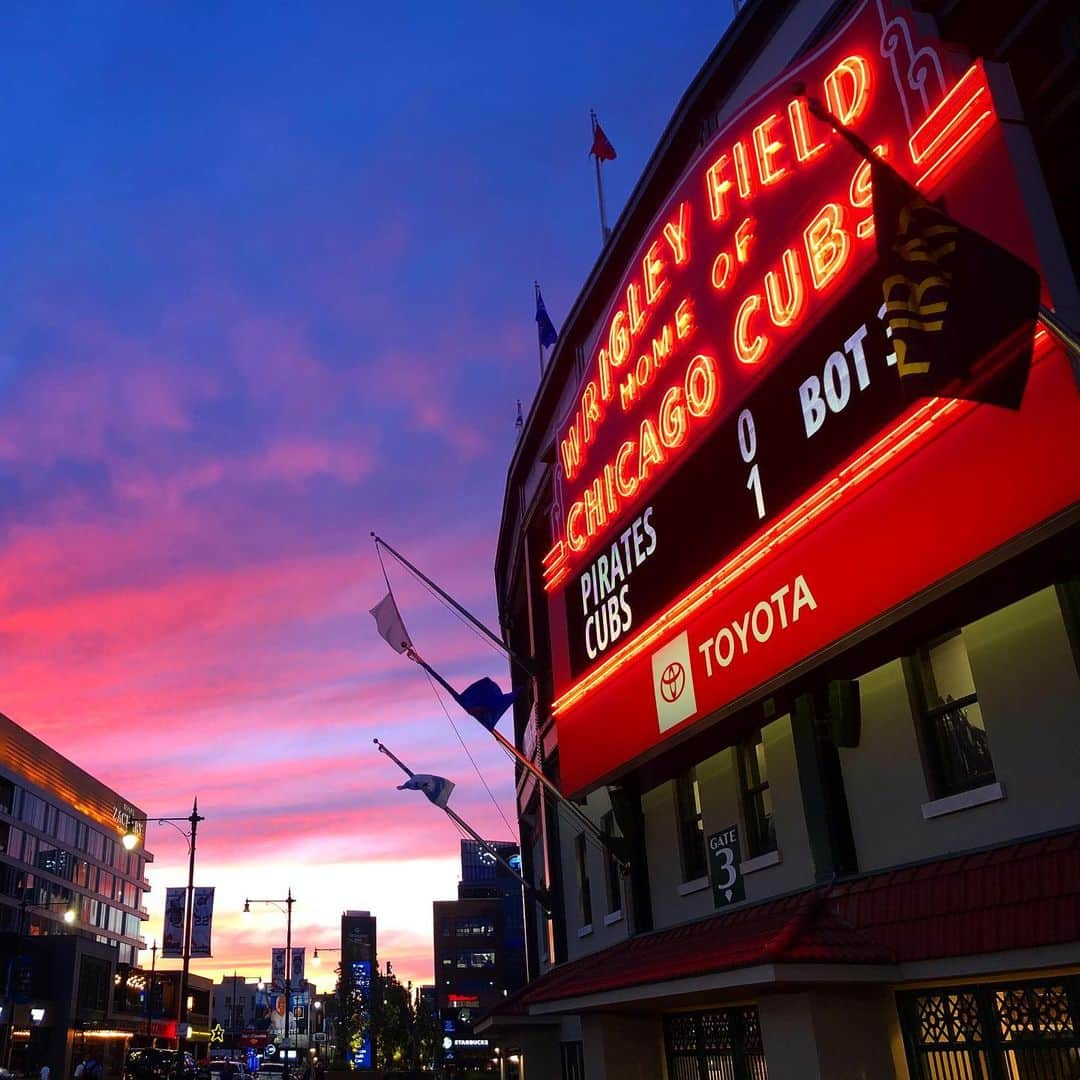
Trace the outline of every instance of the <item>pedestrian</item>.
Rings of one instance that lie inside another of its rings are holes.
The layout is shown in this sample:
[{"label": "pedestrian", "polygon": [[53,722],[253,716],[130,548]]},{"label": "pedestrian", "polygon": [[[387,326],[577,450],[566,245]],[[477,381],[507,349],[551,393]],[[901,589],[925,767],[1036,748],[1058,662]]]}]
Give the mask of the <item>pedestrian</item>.
[{"label": "pedestrian", "polygon": [[40,1071],[40,1080],[50,1080],[50,1074],[51,1072],[49,1064],[42,1064]]},{"label": "pedestrian", "polygon": [[82,1080],[85,1073],[85,1061],[83,1060],[78,1063],[75,1069],[74,1074],[75,1080]]}]

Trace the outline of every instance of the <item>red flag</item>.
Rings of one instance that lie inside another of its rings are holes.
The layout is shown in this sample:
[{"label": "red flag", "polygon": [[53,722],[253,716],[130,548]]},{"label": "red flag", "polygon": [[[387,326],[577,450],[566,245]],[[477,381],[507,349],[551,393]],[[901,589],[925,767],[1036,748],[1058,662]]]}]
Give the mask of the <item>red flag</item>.
[{"label": "red flag", "polygon": [[594,138],[592,147],[589,153],[600,161],[616,159],[616,152],[598,122],[594,118],[593,125]]}]

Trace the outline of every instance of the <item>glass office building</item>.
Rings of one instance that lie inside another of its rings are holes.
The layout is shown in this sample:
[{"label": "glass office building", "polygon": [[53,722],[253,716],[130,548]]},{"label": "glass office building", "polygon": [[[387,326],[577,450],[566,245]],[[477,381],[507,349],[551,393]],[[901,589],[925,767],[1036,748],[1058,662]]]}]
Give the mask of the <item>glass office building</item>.
[{"label": "glass office building", "polygon": [[[149,917],[142,896],[149,888],[144,869],[153,856],[141,846],[131,853],[123,848],[120,837],[128,821],[144,821],[145,813],[24,729],[0,713],[0,932],[20,930],[32,936],[56,933],[76,933],[118,948],[118,962],[135,964],[141,946],[140,923]],[[62,917],[69,908],[75,912],[75,922],[68,926]]]}]

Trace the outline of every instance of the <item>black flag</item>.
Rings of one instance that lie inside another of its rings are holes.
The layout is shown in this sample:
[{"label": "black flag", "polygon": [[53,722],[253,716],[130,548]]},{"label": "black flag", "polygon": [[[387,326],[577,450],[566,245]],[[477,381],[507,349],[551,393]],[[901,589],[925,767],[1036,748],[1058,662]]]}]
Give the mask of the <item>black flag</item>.
[{"label": "black flag", "polygon": [[901,384],[908,397],[939,396],[970,399],[1014,409],[1019,409],[1032,360],[1035,326],[1039,310],[1040,277],[1032,267],[986,237],[958,223],[906,182],[897,172],[874,157],[872,168],[874,222],[885,306],[885,321],[891,335]]}]

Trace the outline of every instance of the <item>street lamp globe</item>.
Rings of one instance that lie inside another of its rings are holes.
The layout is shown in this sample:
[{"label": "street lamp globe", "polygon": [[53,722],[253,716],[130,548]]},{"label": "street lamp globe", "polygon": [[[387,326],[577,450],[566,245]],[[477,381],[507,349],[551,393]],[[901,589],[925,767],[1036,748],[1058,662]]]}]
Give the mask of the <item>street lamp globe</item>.
[{"label": "street lamp globe", "polygon": [[134,850],[138,844],[139,838],[137,834],[130,826],[124,833],[121,840],[123,846],[125,850],[130,851]]},{"label": "street lamp globe", "polygon": [[73,909],[64,910],[63,917],[63,921],[67,924],[73,924],[76,919],[76,915]]}]

